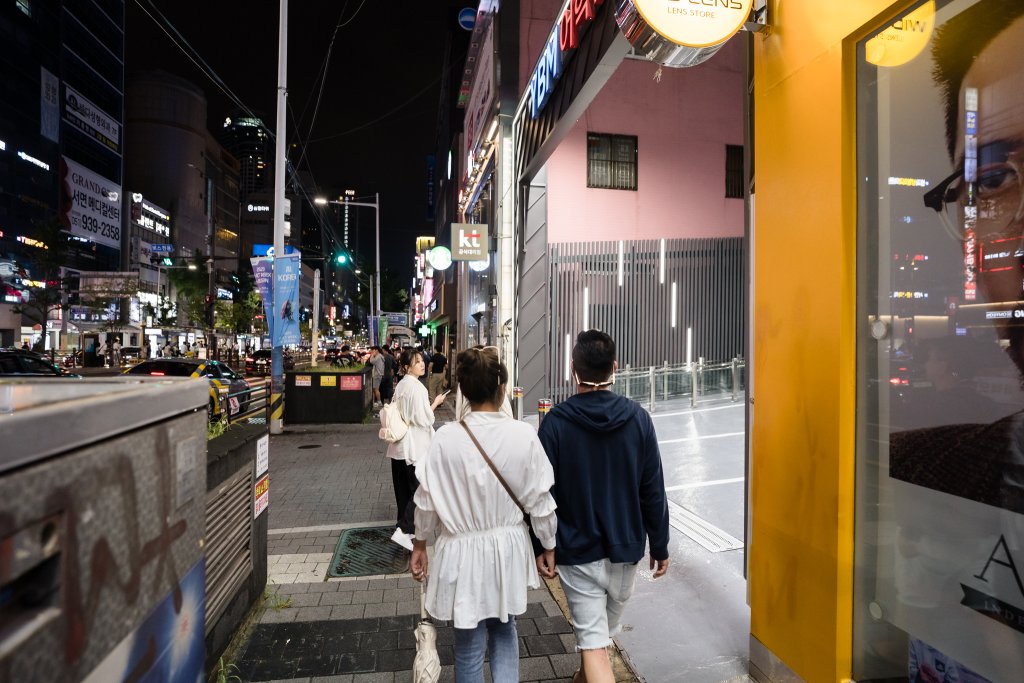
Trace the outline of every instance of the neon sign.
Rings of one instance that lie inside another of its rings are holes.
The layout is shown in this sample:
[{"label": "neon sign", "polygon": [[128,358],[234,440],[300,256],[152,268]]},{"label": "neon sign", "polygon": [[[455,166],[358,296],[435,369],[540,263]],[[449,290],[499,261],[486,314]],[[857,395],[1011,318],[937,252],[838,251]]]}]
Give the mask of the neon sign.
[{"label": "neon sign", "polygon": [[529,88],[531,103],[531,117],[536,118],[547,102],[553,90],[555,83],[561,75],[564,58],[567,51],[578,47],[581,30],[586,24],[595,19],[597,8],[603,4],[604,0],[569,0],[547,39],[529,83]]}]

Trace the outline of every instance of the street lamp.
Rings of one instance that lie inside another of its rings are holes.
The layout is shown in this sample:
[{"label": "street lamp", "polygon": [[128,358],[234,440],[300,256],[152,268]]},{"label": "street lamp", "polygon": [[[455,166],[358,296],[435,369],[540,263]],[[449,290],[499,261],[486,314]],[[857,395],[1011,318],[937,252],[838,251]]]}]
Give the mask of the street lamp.
[{"label": "street lamp", "polygon": [[380,260],[380,218],[379,193],[375,193],[375,198],[373,202],[346,201],[330,200],[324,197],[318,197],[314,198],[314,204],[321,206],[325,206],[329,204],[333,204],[345,206],[356,206],[369,207],[375,209],[375,223],[376,271],[378,275],[376,282],[376,300],[375,311],[378,316],[382,312],[381,303]]}]

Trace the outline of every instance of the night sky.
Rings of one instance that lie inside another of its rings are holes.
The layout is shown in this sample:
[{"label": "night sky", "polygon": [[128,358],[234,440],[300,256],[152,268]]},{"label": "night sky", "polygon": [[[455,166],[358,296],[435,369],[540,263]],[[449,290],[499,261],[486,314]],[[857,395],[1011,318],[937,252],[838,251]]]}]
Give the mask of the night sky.
[{"label": "night sky", "polygon": [[[406,280],[411,277],[415,235],[434,233],[426,218],[426,158],[434,149],[446,34],[457,21],[449,0],[289,0],[288,90],[289,94],[288,144],[310,137],[301,170],[311,170],[316,182],[336,197],[347,187],[363,197],[380,191],[382,262]],[[142,8],[159,10],[246,105],[262,117],[268,128],[275,131],[279,3],[275,0],[126,0],[127,74],[159,68],[193,81],[207,93],[209,129],[215,132],[235,106],[199,68],[192,64]],[[373,209],[361,209],[361,257],[373,262]],[[316,121],[309,133],[319,83],[317,79],[338,20],[345,25],[337,31]],[[455,69],[462,67],[458,53]]]}]

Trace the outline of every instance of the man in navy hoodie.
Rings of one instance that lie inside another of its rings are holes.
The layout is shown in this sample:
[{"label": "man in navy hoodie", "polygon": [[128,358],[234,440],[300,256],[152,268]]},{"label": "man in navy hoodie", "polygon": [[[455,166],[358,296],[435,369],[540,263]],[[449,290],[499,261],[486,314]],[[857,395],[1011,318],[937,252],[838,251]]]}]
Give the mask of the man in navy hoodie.
[{"label": "man in navy hoodie", "polygon": [[[635,402],[609,391],[617,367],[614,340],[602,331],[590,330],[579,333],[572,355],[572,369],[578,393],[552,409],[542,424],[538,434],[554,469],[555,483],[551,492],[557,504],[558,529],[555,551],[558,571],[573,619],[582,665],[573,678],[574,683],[602,683],[614,681],[607,649],[617,631],[624,606],[633,591],[637,564],[644,556],[646,541],[650,539],[650,567],[658,579],[668,568],[669,519],[660,453],[653,423],[649,415]],[[540,557],[537,568],[548,578],[555,573]]]}]

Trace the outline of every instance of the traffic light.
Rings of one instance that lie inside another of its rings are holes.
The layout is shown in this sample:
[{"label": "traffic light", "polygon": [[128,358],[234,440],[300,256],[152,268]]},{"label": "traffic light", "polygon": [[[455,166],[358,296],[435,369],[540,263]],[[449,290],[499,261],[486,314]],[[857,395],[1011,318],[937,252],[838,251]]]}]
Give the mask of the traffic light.
[{"label": "traffic light", "polygon": [[205,323],[208,328],[213,328],[215,320],[215,296],[208,294],[205,299]]},{"label": "traffic light", "polygon": [[173,264],[173,259],[170,257],[163,257],[163,265],[166,266],[172,266]]},{"label": "traffic light", "polygon": [[335,254],[335,260],[336,264],[340,265],[344,265],[348,264],[349,260],[349,256],[346,252],[342,251]]}]

